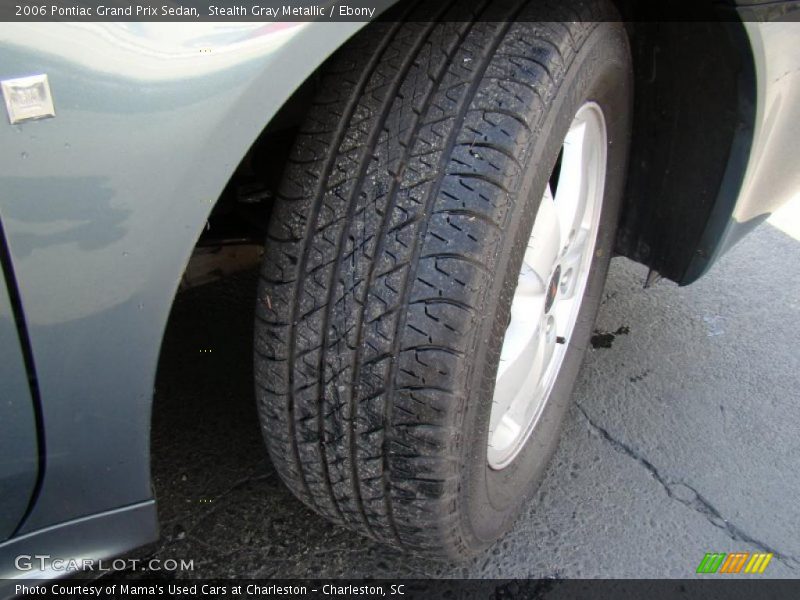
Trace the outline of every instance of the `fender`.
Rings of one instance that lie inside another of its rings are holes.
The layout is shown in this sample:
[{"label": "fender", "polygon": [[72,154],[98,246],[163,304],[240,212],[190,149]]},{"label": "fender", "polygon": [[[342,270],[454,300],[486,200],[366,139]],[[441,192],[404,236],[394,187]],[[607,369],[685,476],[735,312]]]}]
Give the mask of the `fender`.
[{"label": "fender", "polygon": [[[178,284],[195,244],[220,193],[242,157],[279,108],[332,52],[347,40],[364,23],[183,24],[19,23],[3,25],[0,79],[47,73],[57,114],[54,118],[12,125],[1,123],[0,168],[3,190],[0,207],[27,324],[40,392],[47,451],[38,498],[18,534],[25,534],[74,519],[151,500],[149,434],[154,381],[163,332]],[[155,538],[155,519],[149,519],[150,537]]]}]

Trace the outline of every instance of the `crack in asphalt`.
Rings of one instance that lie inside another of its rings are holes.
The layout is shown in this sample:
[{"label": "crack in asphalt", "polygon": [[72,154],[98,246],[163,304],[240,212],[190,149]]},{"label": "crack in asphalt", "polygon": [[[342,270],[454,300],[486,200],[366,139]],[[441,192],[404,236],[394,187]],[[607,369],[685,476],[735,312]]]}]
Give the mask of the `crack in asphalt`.
[{"label": "crack in asphalt", "polygon": [[[612,436],[608,431],[594,421],[581,404],[575,403],[578,409],[590,426],[594,430],[617,451],[635,460],[648,471],[651,475],[664,489],[668,497],[701,514],[714,526],[724,531],[729,538],[735,541],[739,541],[752,545],[762,552],[772,553],[775,559],[781,562],[791,570],[800,565],[800,560],[793,556],[780,552],[769,545],[753,537],[734,524],[727,520],[697,489],[683,481],[674,481],[668,479],[660,473],[657,467],[630,446]],[[675,486],[682,486],[694,493],[694,498],[690,500],[679,496],[676,492]]]}]

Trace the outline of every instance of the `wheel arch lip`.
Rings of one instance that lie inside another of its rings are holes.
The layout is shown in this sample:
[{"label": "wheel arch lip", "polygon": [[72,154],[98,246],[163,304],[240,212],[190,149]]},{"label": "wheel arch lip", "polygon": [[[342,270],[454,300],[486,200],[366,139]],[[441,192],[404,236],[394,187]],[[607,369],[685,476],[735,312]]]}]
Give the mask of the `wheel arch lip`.
[{"label": "wheel arch lip", "polygon": [[[26,24],[7,24],[2,34],[7,48],[0,61],[2,79],[37,72],[48,73],[56,107],[56,118],[15,125],[3,124],[6,140],[0,149],[0,177],[12,192],[0,198],[0,205],[29,331],[40,388],[48,452],[47,473],[33,509],[18,533],[23,535],[86,516],[149,500],[152,496],[149,467],[150,417],[156,371],[164,329],[182,273],[218,196],[254,140],[293,93],[325,59],[365,23],[239,24],[185,26],[181,38],[169,37],[164,26],[93,23],[49,23],[39,29]],[[210,56],[197,50],[211,44]]]}]

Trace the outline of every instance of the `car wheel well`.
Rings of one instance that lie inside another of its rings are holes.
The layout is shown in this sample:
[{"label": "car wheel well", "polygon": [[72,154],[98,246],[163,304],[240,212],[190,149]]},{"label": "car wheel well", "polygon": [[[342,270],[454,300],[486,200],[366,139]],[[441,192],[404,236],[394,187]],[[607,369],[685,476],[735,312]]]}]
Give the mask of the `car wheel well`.
[{"label": "car wheel well", "polygon": [[[726,223],[743,180],[755,119],[755,69],[749,42],[741,21],[642,23],[625,0],[616,0],[630,37],[635,72],[633,133],[626,191],[615,252],[643,264],[664,277],[685,284],[699,276],[695,263],[711,256],[718,238],[713,234]],[[263,246],[273,198],[296,131],[317,88],[319,68],[284,104],[243,157],[215,205],[206,228],[200,237],[183,284],[202,283],[229,269],[204,264],[204,256],[219,249],[242,245]],[[249,263],[241,260],[243,252],[238,249],[233,269]]]}]

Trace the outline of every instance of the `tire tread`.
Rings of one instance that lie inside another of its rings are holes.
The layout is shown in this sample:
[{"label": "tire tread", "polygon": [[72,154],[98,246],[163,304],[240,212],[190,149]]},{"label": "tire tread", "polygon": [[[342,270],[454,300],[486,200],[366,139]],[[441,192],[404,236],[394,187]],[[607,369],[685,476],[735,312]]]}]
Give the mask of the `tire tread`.
[{"label": "tire tread", "polygon": [[331,59],[321,75],[320,91],[293,147],[271,217],[257,305],[255,367],[259,410],[267,446],[278,473],[295,495],[326,517],[370,537],[409,549],[462,555],[470,552],[457,511],[460,427],[471,366],[497,252],[515,203],[512,191],[523,174],[521,151],[533,141],[558,82],[591,28],[587,22],[534,23],[541,2],[518,0],[474,1],[425,4],[412,6],[404,22],[370,24]]}]

